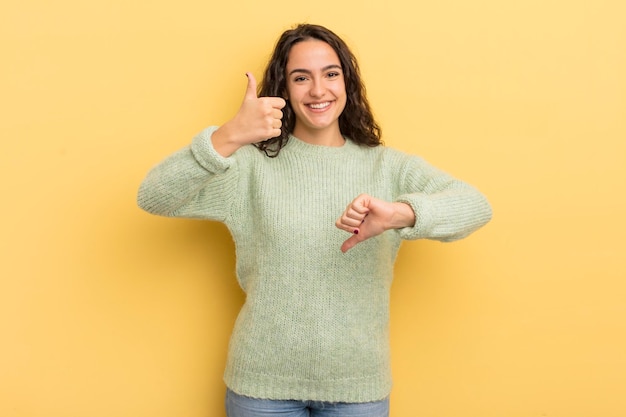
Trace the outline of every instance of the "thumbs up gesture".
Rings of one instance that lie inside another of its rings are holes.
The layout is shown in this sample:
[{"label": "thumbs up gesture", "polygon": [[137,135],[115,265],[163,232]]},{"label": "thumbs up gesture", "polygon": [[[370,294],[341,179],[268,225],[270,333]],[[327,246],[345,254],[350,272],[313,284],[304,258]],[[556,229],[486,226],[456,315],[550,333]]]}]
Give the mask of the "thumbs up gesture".
[{"label": "thumbs up gesture", "polygon": [[253,73],[246,73],[248,81],[243,101],[236,115],[213,133],[212,139],[214,148],[224,156],[229,156],[241,146],[266,140],[281,135],[281,130],[283,113],[281,109],[286,105],[286,101],[279,97],[257,97],[257,83]]}]

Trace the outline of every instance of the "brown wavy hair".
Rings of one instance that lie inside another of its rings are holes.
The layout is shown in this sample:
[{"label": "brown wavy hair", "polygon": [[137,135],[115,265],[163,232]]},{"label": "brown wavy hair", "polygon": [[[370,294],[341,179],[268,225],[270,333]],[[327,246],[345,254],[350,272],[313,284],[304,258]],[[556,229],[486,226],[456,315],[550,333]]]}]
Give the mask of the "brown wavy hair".
[{"label": "brown wavy hair", "polygon": [[[274,97],[287,97],[286,76],[286,67],[291,48],[296,44],[305,40],[314,39],[322,41],[331,46],[338,55],[343,71],[347,98],[345,107],[339,118],[339,126],[342,134],[358,144],[373,147],[377,146],[382,144],[380,127],[374,119],[366,94],[366,90],[361,78],[359,67],[356,58],[342,39],[330,30],[322,26],[309,24],[301,24],[284,32],[277,42],[267,66],[258,92],[259,96]],[[283,116],[280,136],[268,139],[254,145],[270,157],[276,157],[286,143],[295,126],[295,115],[289,103],[282,109]]]}]

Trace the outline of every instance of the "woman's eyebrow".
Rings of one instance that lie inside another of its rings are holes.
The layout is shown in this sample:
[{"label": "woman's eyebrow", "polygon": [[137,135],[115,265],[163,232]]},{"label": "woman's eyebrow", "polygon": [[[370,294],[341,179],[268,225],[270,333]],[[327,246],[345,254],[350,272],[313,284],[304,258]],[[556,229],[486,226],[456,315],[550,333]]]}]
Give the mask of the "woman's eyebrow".
[{"label": "woman's eyebrow", "polygon": [[[301,69],[298,68],[291,70],[288,75],[291,75],[295,73],[299,73],[312,74],[312,71],[308,69]],[[342,69],[341,65],[337,64],[332,64],[326,66],[322,68],[322,71],[326,71],[332,69]]]}]

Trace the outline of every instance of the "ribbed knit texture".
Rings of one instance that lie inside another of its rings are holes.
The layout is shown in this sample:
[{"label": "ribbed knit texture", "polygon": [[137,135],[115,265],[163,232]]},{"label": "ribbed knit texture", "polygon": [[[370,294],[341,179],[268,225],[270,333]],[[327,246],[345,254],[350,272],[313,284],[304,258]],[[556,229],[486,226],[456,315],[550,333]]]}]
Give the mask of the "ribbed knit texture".
[{"label": "ribbed knit texture", "polygon": [[[394,261],[402,239],[426,238],[449,241],[464,237],[488,222],[491,216],[490,205],[478,191],[425,163],[422,159],[385,147],[361,147],[348,139],[343,147],[327,147],[308,144],[292,137],[277,158],[269,158],[252,146],[245,146],[226,159],[213,150],[210,137],[215,128],[208,128],[199,134],[190,145],[171,156],[151,170],[139,189],[138,204],[147,211],[158,215],[216,220],[226,223],[235,241],[237,257],[237,278],[247,298],[236,322],[231,338],[225,376],[227,387],[240,394],[258,398],[358,402],[374,401],[387,397],[391,388],[388,321],[389,297]],[[350,236],[333,224],[349,203],[362,192],[383,200],[407,202],[417,214],[415,227],[388,231],[359,244],[345,254],[340,251],[341,243]]]}]

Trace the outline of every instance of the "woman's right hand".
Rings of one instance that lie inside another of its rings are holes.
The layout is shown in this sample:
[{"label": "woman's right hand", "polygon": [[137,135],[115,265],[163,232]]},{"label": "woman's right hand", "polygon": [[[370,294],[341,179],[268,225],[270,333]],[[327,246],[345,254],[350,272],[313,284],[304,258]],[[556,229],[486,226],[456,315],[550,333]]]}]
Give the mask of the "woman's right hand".
[{"label": "woman's right hand", "polygon": [[238,149],[247,144],[260,142],[281,135],[281,130],[283,113],[281,109],[285,107],[286,101],[280,97],[257,97],[257,83],[252,73],[245,73],[248,78],[247,87],[241,107],[235,116],[212,134],[212,141],[214,149],[223,156],[228,157]]}]

